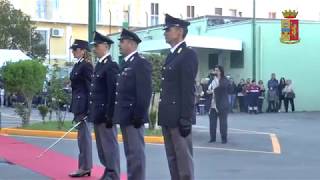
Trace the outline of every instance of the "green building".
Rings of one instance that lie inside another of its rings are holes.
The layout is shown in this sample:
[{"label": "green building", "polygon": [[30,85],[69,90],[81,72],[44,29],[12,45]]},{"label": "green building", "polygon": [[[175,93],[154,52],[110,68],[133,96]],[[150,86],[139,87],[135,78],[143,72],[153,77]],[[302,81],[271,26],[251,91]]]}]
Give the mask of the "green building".
[{"label": "green building", "polygon": [[[317,83],[320,69],[320,54],[318,51],[320,47],[320,22],[306,21],[300,21],[299,27],[300,31],[300,42],[296,44],[284,44],[280,42],[281,24],[281,20],[268,20],[258,19],[255,26],[256,32],[255,36],[256,42],[255,68],[253,65],[253,29],[252,20],[246,19],[237,19],[233,20],[223,19],[216,19],[216,17],[206,16],[190,20],[189,32],[186,41],[188,46],[192,47],[197,52],[200,62],[199,67],[198,80],[207,76],[209,69],[218,64],[224,66],[226,73],[235,79],[236,83],[241,79],[252,78],[254,67],[256,72],[256,80],[264,80],[265,87],[272,73],[276,73],[278,81],[282,77],[292,80],[294,89],[296,93],[295,105],[298,111],[320,111],[320,97],[317,96],[320,91],[320,84]],[[152,27],[134,30],[139,35],[143,42],[139,46],[139,52],[167,53],[169,48],[164,39],[162,26]],[[111,51],[113,57],[120,57],[118,49],[118,40],[120,33],[110,35],[116,42]]]}]

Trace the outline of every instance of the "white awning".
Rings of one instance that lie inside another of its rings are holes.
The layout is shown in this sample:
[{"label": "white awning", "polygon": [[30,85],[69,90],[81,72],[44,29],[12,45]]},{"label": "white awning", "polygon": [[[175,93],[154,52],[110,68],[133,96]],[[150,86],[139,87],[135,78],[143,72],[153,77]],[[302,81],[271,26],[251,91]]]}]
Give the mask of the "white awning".
[{"label": "white awning", "polygon": [[30,60],[31,58],[25,54],[20,50],[3,49],[0,49],[0,67],[4,65],[4,63],[8,61],[15,62],[19,61],[20,60]]},{"label": "white awning", "polygon": [[[202,36],[194,36],[190,35],[192,36],[187,36],[185,40],[188,46],[198,48],[207,48],[212,49],[229,50],[242,51],[242,42],[241,40],[225,38],[220,37]],[[154,51],[168,49],[169,47],[170,46],[166,43],[164,39],[159,39],[161,40],[144,40],[139,46],[139,50],[143,52],[150,51]]]}]

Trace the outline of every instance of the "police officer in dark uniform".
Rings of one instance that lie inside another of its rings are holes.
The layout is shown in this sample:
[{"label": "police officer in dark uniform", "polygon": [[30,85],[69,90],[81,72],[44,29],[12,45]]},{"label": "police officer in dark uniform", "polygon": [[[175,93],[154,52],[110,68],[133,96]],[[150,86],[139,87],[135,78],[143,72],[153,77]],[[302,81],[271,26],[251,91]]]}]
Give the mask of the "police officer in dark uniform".
[{"label": "police officer in dark uniform", "polygon": [[138,36],[134,33],[123,28],[120,39],[120,51],[124,57],[124,63],[121,70],[121,73],[118,79],[116,97],[114,117],[114,122],[120,125],[123,137],[124,147],[127,162],[128,180],[145,180],[145,160],[146,162],[145,153],[144,130],[144,124],[148,122],[148,110],[149,108],[152,90],[152,79],[151,81],[152,65],[147,60],[140,56],[137,50],[138,45],[141,41]]},{"label": "police officer in dark uniform", "polygon": [[101,163],[105,166],[105,170],[103,176],[100,178],[103,180],[120,180],[120,158],[119,147],[117,139],[117,128],[112,121],[114,110],[115,97],[116,85],[117,77],[119,73],[119,69],[117,63],[113,61],[111,56],[109,52],[111,46],[114,42],[110,39],[95,31],[94,37],[95,53],[98,58],[99,58],[94,70],[92,77],[92,81],[89,102],[89,118],[94,124],[94,129],[96,137],[96,142],[99,158]]},{"label": "police officer in dark uniform", "polygon": [[159,108],[159,124],[162,128],[164,138],[165,142],[165,146],[169,167],[172,180],[194,180],[193,149],[191,131],[192,126],[195,122],[194,104],[195,96],[195,80],[198,68],[198,60],[195,51],[187,47],[184,39],[187,34],[189,22],[176,18],[166,14],[165,19],[165,32],[164,34],[166,41],[171,47],[169,54],[167,57],[162,69],[162,77]]},{"label": "police officer in dark uniform", "polygon": [[88,175],[89,176],[91,175],[92,161],[92,140],[90,128],[90,123],[86,122],[88,111],[88,99],[93,68],[88,57],[88,42],[86,41],[76,39],[71,47],[73,54],[77,61],[74,66],[70,75],[71,84],[72,92],[71,111],[74,115],[74,121],[78,122],[81,121],[81,123],[78,127],[78,145],[80,153],[79,158],[78,170],[75,172],[68,175],[71,177],[80,177]]}]

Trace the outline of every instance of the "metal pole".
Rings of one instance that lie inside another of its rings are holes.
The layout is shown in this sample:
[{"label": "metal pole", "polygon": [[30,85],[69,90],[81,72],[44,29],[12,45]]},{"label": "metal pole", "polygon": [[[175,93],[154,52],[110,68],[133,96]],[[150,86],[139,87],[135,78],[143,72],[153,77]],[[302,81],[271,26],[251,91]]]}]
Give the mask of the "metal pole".
[{"label": "metal pole", "polygon": [[68,134],[75,128],[81,124],[83,122],[81,121],[80,121],[71,128],[61,137],[52,144],[40,154],[36,157],[39,158],[40,158],[54,146],[59,142]]},{"label": "metal pole", "polygon": [[111,34],[112,18],[112,14],[110,8],[109,10],[109,34]]},{"label": "metal pole", "polygon": [[252,28],[252,79],[256,79],[256,0],[253,0],[253,11]]},{"label": "metal pole", "polygon": [[149,23],[148,22],[148,16],[149,18],[148,13],[147,11],[145,12],[146,16],[146,26],[147,28]]},{"label": "metal pole", "polygon": [[128,7],[128,30],[130,26],[130,4]]},{"label": "metal pole", "polygon": [[51,49],[50,51],[51,47],[51,31],[50,29],[49,36],[49,46],[48,44],[49,48],[48,46],[49,61],[49,66],[51,63]]},{"label": "metal pole", "polygon": [[89,0],[89,13],[88,22],[89,26],[88,27],[88,38],[89,42],[92,42],[93,40],[93,33],[96,29],[96,0]]},{"label": "metal pole", "polygon": [[[72,38],[74,37],[70,36],[69,41],[69,45],[73,44],[72,43]],[[71,53],[69,49],[69,62],[71,62]]]}]

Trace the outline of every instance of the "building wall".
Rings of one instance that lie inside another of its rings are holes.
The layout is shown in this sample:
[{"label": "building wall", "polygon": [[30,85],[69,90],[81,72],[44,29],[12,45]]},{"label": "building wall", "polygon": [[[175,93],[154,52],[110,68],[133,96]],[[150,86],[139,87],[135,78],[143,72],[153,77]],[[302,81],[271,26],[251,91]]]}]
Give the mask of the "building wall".
[{"label": "building wall", "polygon": [[206,33],[204,34],[207,36],[212,36],[229,38],[234,39],[242,40],[243,44],[244,60],[244,64],[243,68],[230,68],[230,52],[229,52],[223,56],[225,56],[224,60],[221,65],[225,65],[225,71],[230,74],[232,74],[233,78],[237,81],[238,81],[243,78],[245,79],[248,78],[252,77],[252,27],[248,20],[247,22],[241,22],[236,24],[238,25],[224,25],[216,27],[208,28]]},{"label": "building wall", "polygon": [[[301,42],[297,44],[282,44],[280,41],[280,30],[281,26],[280,21],[262,21],[257,23],[257,51],[256,60],[257,64],[256,68],[257,72],[257,80],[263,80],[266,85],[272,73],[276,73],[278,80],[282,77],[292,80],[295,91],[297,95],[296,102],[296,109],[300,111],[315,111],[320,110],[318,103],[320,99],[317,95],[320,90],[320,86],[316,83],[312,83],[313,79],[318,76],[318,72],[320,68],[320,55],[317,51],[320,44],[320,37],[316,35],[318,30],[320,27],[320,23],[308,22],[304,21],[300,22],[300,34]],[[226,73],[231,75],[237,82],[242,78],[252,78],[252,38],[251,23],[238,23],[235,25],[227,26],[221,26],[209,29],[206,35],[234,38],[243,40],[244,62],[244,68],[234,69],[230,68],[230,56],[228,59],[228,52],[224,51],[226,54],[226,59],[219,63],[225,67]],[[201,67],[205,70],[207,62],[201,60]],[[204,72],[200,72],[201,76],[203,77]],[[206,55],[202,54],[200,57]]]},{"label": "building wall", "polygon": [[[88,26],[85,24],[72,24],[58,23],[40,22],[36,22],[37,30],[46,30],[49,34],[51,29],[55,28],[64,30],[63,31],[63,36],[61,37],[50,37],[48,36],[46,40],[48,52],[49,52],[49,42],[50,44],[50,59],[67,60],[72,60],[72,56],[71,52],[69,49],[75,38],[76,39],[88,40]],[[97,31],[103,33],[101,34],[106,34],[110,31],[108,26],[97,26]],[[118,32],[120,29],[120,27],[112,27],[110,32]],[[49,57],[49,53],[47,57],[48,59]]]},{"label": "building wall", "polygon": [[[134,27],[143,27],[147,26],[146,20],[148,16],[149,26],[151,21],[151,3],[159,3],[159,22],[161,25],[164,21],[163,14],[168,13],[181,18],[187,19],[187,6],[194,6],[195,10],[194,15],[196,17],[207,15],[215,15],[215,8],[222,8],[222,16],[232,16],[231,10],[237,10],[236,16],[240,16],[238,12],[242,12],[242,17],[252,17],[253,7],[253,0],[174,0],[176,1],[168,0],[96,0],[97,3],[101,1],[101,21],[96,22],[105,25],[110,23],[110,15],[109,11],[111,11],[111,24],[115,26],[121,26],[125,16],[125,10],[130,10],[130,25]],[[46,19],[37,17],[37,0],[10,0],[11,3],[17,8],[30,15],[31,15],[32,19],[37,21],[43,19],[73,23],[87,23],[88,17],[88,0],[42,0],[46,3],[47,15]],[[266,1],[256,0],[256,16],[259,18],[269,18],[269,12],[275,12],[278,19],[283,17],[281,12],[286,9],[293,9],[299,11],[299,18],[305,20],[320,20],[320,2],[314,0],[310,0],[307,2],[299,0],[270,0]],[[57,10],[54,6],[57,1],[60,7]]]},{"label": "building wall", "polygon": [[[264,80],[265,86],[270,78],[271,73],[276,73],[278,79],[284,77],[293,81],[294,88],[297,95],[296,102],[296,109],[299,111],[309,111],[320,110],[318,103],[320,99],[317,95],[320,90],[320,85],[311,82],[316,79],[320,65],[320,55],[317,51],[320,44],[320,37],[316,35],[319,28],[320,30],[320,23],[304,21],[300,22],[300,34],[301,42],[297,44],[281,44],[280,39],[281,25],[279,20],[273,21],[257,21],[256,64],[257,80]],[[243,44],[244,60],[244,64],[243,68],[230,68],[230,55],[231,51],[225,50],[208,49],[200,48],[195,48],[200,61],[199,68],[198,80],[207,76],[208,70],[208,53],[219,53],[219,64],[225,67],[226,74],[230,74],[238,83],[241,78],[252,78],[252,26],[250,21],[212,27],[206,27],[206,19],[192,21],[189,31],[189,35],[214,36],[242,40]],[[165,43],[163,36],[163,32],[162,27],[154,27],[156,28],[144,29],[136,32],[143,41],[154,40],[160,40],[159,43]],[[112,50],[115,60],[119,55],[117,41]],[[115,40],[119,37],[119,33],[111,37]],[[161,44],[151,44],[145,43],[144,45],[157,46]],[[161,49],[160,53],[165,52]]]},{"label": "building wall", "polygon": [[[318,76],[318,71],[320,67],[320,55],[317,51],[317,49],[320,45],[320,37],[316,35],[319,28],[320,30],[320,23],[308,22],[300,22],[300,34],[301,42],[297,44],[282,44],[280,41],[280,21],[266,21],[257,23],[257,54],[256,58],[257,64],[257,80],[263,80],[266,85],[272,73],[276,73],[278,80],[282,77],[292,80],[295,91],[297,95],[296,102],[296,109],[300,111],[313,111],[320,110],[318,103],[320,99],[317,95],[320,90],[320,85],[311,82]],[[230,69],[230,58],[223,62],[226,72],[232,75],[238,83],[240,78],[250,78],[252,74],[252,46],[251,23],[243,23],[245,24],[238,24],[233,26],[216,28],[211,29],[208,34],[241,39],[243,41],[244,61],[244,68],[236,69]]]},{"label": "building wall", "polygon": [[319,73],[320,65],[320,54],[318,53],[318,47],[320,47],[320,37],[316,35],[320,27],[320,23],[300,22],[300,34],[301,42],[297,44],[293,44],[289,45],[280,43],[279,39],[280,35],[280,21],[274,21],[272,22],[265,22],[260,24],[261,30],[261,56],[260,60],[262,65],[260,73],[262,78],[265,82],[270,78],[270,74],[274,71],[277,75],[277,78],[284,77],[293,81],[293,86],[296,92],[297,97],[296,100],[296,105],[298,110],[320,110],[319,101],[320,103],[320,98],[318,94],[320,91],[320,86],[316,81]]}]

